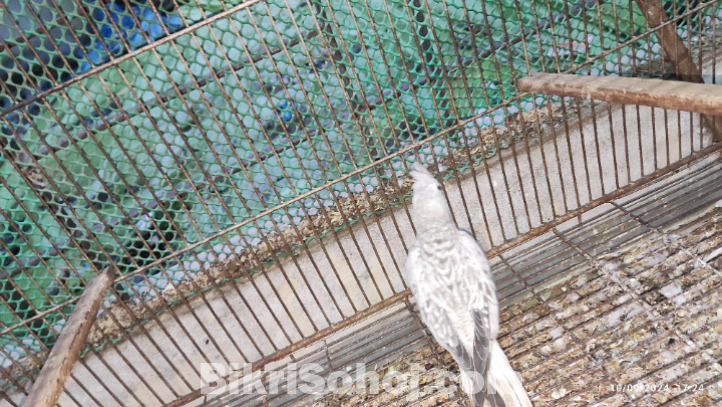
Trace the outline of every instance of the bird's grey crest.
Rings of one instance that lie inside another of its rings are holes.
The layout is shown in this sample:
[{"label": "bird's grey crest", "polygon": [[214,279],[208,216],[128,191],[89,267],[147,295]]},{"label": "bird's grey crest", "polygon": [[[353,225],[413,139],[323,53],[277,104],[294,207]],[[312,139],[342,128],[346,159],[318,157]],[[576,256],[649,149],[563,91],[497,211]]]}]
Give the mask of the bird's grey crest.
[{"label": "bird's grey crest", "polygon": [[413,181],[413,196],[412,201],[414,208],[415,223],[419,225],[422,229],[432,229],[439,227],[446,229],[450,227],[456,228],[452,216],[445,199],[440,182],[420,163],[416,162],[412,166],[412,170],[410,174]]},{"label": "bird's grey crest", "polygon": [[420,186],[426,186],[439,183],[436,179],[422,164],[417,161],[412,164],[412,170],[410,174],[412,179],[414,182],[414,187],[416,188]]}]

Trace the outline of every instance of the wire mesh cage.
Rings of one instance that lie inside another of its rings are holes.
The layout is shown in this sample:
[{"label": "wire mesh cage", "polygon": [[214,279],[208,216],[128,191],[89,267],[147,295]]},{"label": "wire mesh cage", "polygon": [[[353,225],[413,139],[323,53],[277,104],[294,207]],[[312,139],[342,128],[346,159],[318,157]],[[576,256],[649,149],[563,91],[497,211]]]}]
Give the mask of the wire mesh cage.
[{"label": "wire mesh cage", "polygon": [[[716,82],[719,9],[715,1],[400,0],[251,0],[243,2],[212,0],[13,0],[0,2],[0,116],[3,125],[0,140],[0,314],[3,405],[20,405],[90,278],[109,266],[118,274],[92,329],[85,355],[69,383],[60,405],[235,405],[303,403],[302,398],[213,398],[199,393],[200,362],[253,363],[254,369],[324,356],[330,368],[343,365],[335,357],[377,362],[413,350],[416,360],[443,359],[417,319],[403,277],[403,262],[415,231],[408,207],[410,162],[421,161],[441,177],[456,222],[474,233],[495,262],[497,285],[510,313],[531,297],[546,303],[542,289],[595,263],[597,256],[671,225],[671,221],[651,227],[627,200],[610,215],[589,214],[683,168],[694,168],[716,186],[716,165],[709,158],[718,148],[696,114],[524,93],[516,81],[535,72],[560,72],[602,76],[631,76]],[[579,233],[626,219],[621,213],[638,223],[639,236],[628,231],[603,250],[563,241],[576,254],[567,258],[542,238],[552,231],[573,240],[560,226],[579,218]],[[523,254],[509,254],[533,243],[552,251],[546,264],[524,265]],[[715,191],[704,194],[694,209],[718,199]],[[567,400],[569,394],[535,401],[541,405]],[[542,398],[547,387],[533,389]]]}]

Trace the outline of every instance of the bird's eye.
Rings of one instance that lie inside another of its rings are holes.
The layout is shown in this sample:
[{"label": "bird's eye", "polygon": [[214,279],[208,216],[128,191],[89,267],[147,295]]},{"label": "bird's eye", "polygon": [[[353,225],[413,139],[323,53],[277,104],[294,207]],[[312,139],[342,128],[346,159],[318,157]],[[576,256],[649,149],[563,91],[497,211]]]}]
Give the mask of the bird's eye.
[{"label": "bird's eye", "polygon": [[437,185],[437,188],[440,192],[442,189],[443,188],[439,185]]}]

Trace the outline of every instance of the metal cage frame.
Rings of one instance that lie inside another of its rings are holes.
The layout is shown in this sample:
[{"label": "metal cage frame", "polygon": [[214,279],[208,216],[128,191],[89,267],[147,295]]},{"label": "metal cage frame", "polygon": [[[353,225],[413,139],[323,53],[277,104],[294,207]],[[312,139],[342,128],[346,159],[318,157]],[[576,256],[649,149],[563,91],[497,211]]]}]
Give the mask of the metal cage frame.
[{"label": "metal cage frame", "polygon": [[[2,402],[19,406],[90,278],[111,266],[118,274],[94,324],[80,368],[102,391],[84,385],[74,372],[62,403],[103,406],[102,398],[120,405],[183,405],[200,399],[197,360],[240,358],[258,368],[281,362],[344,330],[353,343],[361,333],[353,328],[397,306],[414,327],[407,338],[424,338],[437,361],[442,359],[418,320],[403,278],[403,257],[414,230],[408,207],[408,162],[424,161],[441,179],[456,221],[476,235],[492,259],[527,246],[568,223],[716,154],[720,147],[716,117],[527,93],[518,89],[517,79],[538,70],[567,73],[650,77],[716,83],[718,26],[722,18],[717,1],[594,0],[575,2],[500,0],[491,2],[398,0],[230,1],[150,1],[15,0],[0,2],[0,17],[6,25],[0,33],[0,121],[0,217],[3,221],[0,356],[4,360]],[[510,308],[523,294],[503,292]],[[161,388],[146,381],[146,376],[160,378]],[[219,321],[218,328],[208,328],[207,320]]]}]

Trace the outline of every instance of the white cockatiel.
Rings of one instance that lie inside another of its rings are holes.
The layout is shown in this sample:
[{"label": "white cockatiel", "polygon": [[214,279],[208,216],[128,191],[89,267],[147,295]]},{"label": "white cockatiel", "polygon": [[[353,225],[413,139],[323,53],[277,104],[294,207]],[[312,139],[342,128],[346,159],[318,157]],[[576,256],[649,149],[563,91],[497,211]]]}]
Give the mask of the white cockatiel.
[{"label": "white cockatiel", "polygon": [[462,387],[476,407],[532,407],[531,401],[503,351],[496,340],[499,327],[499,312],[495,286],[490,271],[490,266],[483,250],[471,234],[458,228],[451,215],[439,182],[421,165],[416,162],[411,173],[413,181],[413,213],[416,230],[416,241],[409,251],[406,263],[406,273],[410,288],[416,299],[421,317],[439,344],[449,351],[459,365],[462,376]]}]

